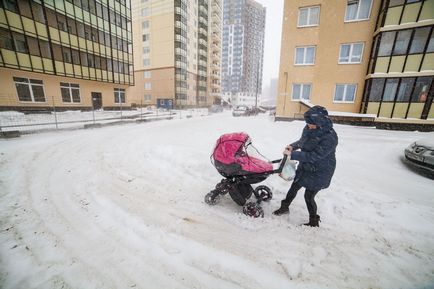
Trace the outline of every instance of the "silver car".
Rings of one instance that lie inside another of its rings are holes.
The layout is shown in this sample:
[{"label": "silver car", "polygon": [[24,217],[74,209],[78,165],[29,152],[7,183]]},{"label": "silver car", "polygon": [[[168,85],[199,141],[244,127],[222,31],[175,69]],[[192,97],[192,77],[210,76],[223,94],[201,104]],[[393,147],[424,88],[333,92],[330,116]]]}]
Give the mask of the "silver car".
[{"label": "silver car", "polygon": [[426,138],[422,140],[419,140],[413,143],[405,149],[405,158],[408,163],[418,168],[422,169],[426,172],[432,177],[434,177],[434,137]]}]

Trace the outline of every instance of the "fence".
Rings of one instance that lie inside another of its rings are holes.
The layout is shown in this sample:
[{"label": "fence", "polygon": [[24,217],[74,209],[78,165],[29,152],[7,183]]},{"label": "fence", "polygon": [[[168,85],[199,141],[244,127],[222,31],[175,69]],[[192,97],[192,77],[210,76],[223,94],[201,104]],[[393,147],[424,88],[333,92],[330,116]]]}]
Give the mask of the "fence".
[{"label": "fence", "polygon": [[110,110],[98,109],[91,107],[82,107],[80,110],[75,107],[56,106],[52,100],[50,105],[47,101],[41,105],[28,107],[8,105],[6,111],[4,106],[0,108],[4,109],[0,113],[0,133],[18,131],[22,134],[27,134],[50,130],[71,129],[83,128],[93,126],[100,126],[109,125],[117,123],[126,123],[152,121],[162,119],[181,119],[208,115],[208,109],[203,108],[180,110],[174,110],[158,109],[154,106],[148,107],[139,106],[141,107],[132,108],[123,104],[116,106],[110,106]]}]

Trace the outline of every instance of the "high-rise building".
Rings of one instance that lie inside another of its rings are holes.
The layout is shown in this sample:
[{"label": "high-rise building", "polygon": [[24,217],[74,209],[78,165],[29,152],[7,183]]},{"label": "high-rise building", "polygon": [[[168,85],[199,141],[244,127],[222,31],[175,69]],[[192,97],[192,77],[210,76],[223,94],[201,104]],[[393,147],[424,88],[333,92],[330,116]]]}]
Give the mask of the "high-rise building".
[{"label": "high-rise building", "polygon": [[262,90],[262,81],[265,23],[266,8],[252,0],[225,0],[223,11],[223,25],[222,80],[222,93],[232,98],[232,105],[246,105],[253,106],[257,104],[257,99],[260,95]]},{"label": "high-rise building", "polygon": [[278,96],[276,116],[294,118],[306,109],[303,99],[313,104],[325,106],[332,111],[368,113],[387,118],[412,118],[425,119],[434,117],[433,96],[434,60],[434,42],[433,38],[434,14],[434,0],[359,0],[331,1],[319,0],[307,4],[305,0],[285,1],[282,37]]},{"label": "high-rise building", "polygon": [[219,16],[220,0],[197,0],[193,1],[181,0],[160,1],[156,0],[132,0],[135,74],[135,86],[130,89],[131,93],[135,98],[136,103],[145,105],[172,106],[176,107],[195,106],[204,106],[212,104],[214,95],[219,93],[219,81],[212,83],[210,75],[215,71],[216,78],[219,74],[219,68],[212,65],[219,66],[220,60],[218,50],[220,44],[218,34],[221,24],[217,21]]},{"label": "high-rise building", "polygon": [[211,10],[209,14],[210,19],[209,38],[210,39],[209,52],[208,80],[208,95],[207,100],[213,103],[217,104],[221,104],[221,55],[222,25],[222,0],[210,0],[210,8]]},{"label": "high-rise building", "polygon": [[130,1],[121,0],[0,0],[0,82],[2,89],[0,93],[0,109],[41,109],[54,106],[61,109],[105,108],[116,107],[123,104],[130,105],[126,90],[133,83],[131,16]]}]

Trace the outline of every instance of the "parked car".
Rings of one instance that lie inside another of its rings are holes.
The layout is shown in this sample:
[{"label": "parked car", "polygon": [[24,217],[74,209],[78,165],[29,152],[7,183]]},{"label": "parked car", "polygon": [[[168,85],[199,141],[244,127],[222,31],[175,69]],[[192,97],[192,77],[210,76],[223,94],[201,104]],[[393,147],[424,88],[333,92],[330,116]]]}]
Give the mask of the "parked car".
[{"label": "parked car", "polygon": [[216,113],[223,112],[223,106],[219,105],[213,105],[209,108],[209,112],[212,113]]},{"label": "parked car", "polygon": [[421,140],[416,141],[406,148],[404,152],[406,162],[414,167],[418,168],[422,171],[427,175],[434,178],[434,137],[428,138]]},{"label": "parked car", "polygon": [[234,108],[232,112],[232,115],[236,117],[237,116],[246,116],[250,115],[251,111],[250,110],[247,106],[238,106]]}]

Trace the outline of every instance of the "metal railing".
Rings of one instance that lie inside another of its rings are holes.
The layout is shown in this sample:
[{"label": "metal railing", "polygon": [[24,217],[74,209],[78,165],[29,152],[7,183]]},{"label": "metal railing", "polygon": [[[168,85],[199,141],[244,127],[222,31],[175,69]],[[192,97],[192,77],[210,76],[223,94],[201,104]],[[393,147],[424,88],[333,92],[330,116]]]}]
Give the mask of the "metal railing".
[{"label": "metal railing", "polygon": [[79,103],[68,106],[57,105],[55,101],[56,97],[47,97],[46,102],[42,103],[17,103],[14,95],[14,102],[10,101],[3,95],[0,100],[0,133],[17,131],[21,134],[29,134],[43,131],[52,130],[77,129],[96,126],[102,126],[114,124],[151,121],[165,119],[181,119],[208,115],[208,109],[204,108],[187,109],[183,110],[169,109],[158,109],[154,106],[147,105],[142,102],[136,107],[132,107],[124,103],[120,103],[113,106],[97,109],[92,106],[85,106]]}]

